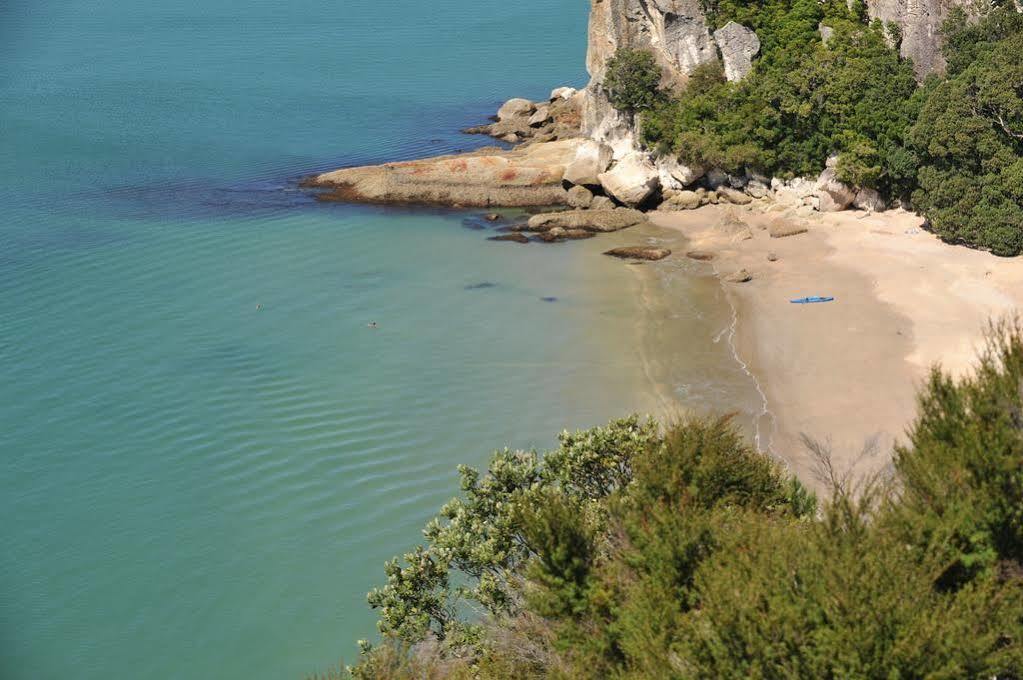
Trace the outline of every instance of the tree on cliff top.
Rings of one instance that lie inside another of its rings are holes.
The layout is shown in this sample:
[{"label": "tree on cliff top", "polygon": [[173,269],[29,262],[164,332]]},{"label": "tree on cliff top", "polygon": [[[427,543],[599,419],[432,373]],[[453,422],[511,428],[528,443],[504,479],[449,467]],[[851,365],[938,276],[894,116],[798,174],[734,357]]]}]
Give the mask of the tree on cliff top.
[{"label": "tree on cliff top", "polygon": [[662,72],[653,55],[648,51],[628,49],[619,49],[608,61],[604,84],[609,100],[616,109],[632,114],[649,110],[658,104],[663,97],[660,87]]}]

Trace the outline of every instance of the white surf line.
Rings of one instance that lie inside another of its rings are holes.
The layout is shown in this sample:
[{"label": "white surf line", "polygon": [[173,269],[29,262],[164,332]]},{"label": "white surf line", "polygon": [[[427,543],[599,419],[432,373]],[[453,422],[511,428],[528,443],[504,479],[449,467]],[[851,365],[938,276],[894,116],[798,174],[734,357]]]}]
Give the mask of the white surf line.
[{"label": "white surf line", "polygon": [[[781,461],[788,469],[788,463],[779,456],[773,449],[773,440],[777,430],[777,420],[774,414],[770,411],[767,396],[758,379],[749,368],[747,363],[740,356],[735,341],[738,322],[738,310],[737,305],[733,303],[724,287],[716,266],[712,267],[722,286],[722,291],[732,311],[732,322],[716,336],[714,342],[719,342],[721,337],[727,333],[728,343],[734,358],[744,372],[751,380],[762,401],[761,411],[755,418],[754,443],[758,452],[770,454],[774,459]],[[762,444],[761,421],[765,416],[769,418],[771,425],[771,430],[766,448]]]}]

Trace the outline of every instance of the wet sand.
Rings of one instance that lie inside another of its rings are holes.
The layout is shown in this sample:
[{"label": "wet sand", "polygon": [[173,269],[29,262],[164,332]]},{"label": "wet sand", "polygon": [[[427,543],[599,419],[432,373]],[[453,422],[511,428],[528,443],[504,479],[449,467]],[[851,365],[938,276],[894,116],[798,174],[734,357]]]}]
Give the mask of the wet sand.
[{"label": "wet sand", "polygon": [[[802,440],[804,435],[828,446],[837,470],[865,474],[889,464],[893,443],[903,441],[916,411],[915,393],[934,363],[958,375],[970,369],[988,322],[1012,313],[1023,304],[1023,261],[944,244],[920,228],[922,218],[902,210],[870,215],[854,211],[804,217],[765,210],[762,204],[747,207],[709,206],[693,211],[651,214],[656,224],[682,233],[690,242],[689,248],[713,252],[712,268],[723,278],[742,267],[754,277],[746,283],[721,282],[737,316],[733,339],[737,358],[745,364],[766,400],[766,412],[757,429],[760,446],[786,462],[803,480],[822,491],[814,460]],[[783,238],[771,238],[767,226],[777,221],[804,224],[809,232]],[[835,302],[803,305],[791,304],[788,300],[809,295],[835,296]],[[744,240],[736,221],[747,224],[749,237]]]}]

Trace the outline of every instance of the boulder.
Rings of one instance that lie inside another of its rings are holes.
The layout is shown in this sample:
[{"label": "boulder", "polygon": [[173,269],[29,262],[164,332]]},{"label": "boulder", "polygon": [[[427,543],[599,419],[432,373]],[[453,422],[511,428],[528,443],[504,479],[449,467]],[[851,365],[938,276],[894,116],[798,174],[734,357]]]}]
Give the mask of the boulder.
[{"label": "boulder", "polygon": [[665,210],[672,211],[696,209],[704,204],[704,198],[706,194],[702,196],[694,191],[685,190],[677,192],[659,206],[658,210]]},{"label": "boulder", "polygon": [[833,36],[835,31],[832,27],[828,26],[821,22],[818,26],[818,31],[821,37],[823,44],[827,45],[830,40]]},{"label": "boulder", "polygon": [[576,88],[569,87],[560,87],[553,90],[552,91],[549,98],[552,102],[560,100],[570,100],[577,92]]},{"label": "boulder", "polygon": [[799,234],[805,233],[809,230],[805,225],[781,218],[773,221],[769,227],[769,235],[773,238],[782,238],[792,236]]},{"label": "boulder", "polygon": [[760,51],[760,42],[755,31],[731,21],[713,33],[714,39],[719,48],[724,66],[725,75],[728,81],[738,81],[744,78],[752,69],[752,58]]},{"label": "boulder", "polygon": [[697,166],[689,166],[681,164],[676,157],[669,156],[662,156],[656,159],[655,166],[657,168],[661,185],[665,189],[682,189],[694,183],[704,175],[704,168]]},{"label": "boulder", "polygon": [[691,250],[686,253],[686,256],[691,259],[699,261],[709,261],[714,259],[715,255],[711,252],[700,250]]},{"label": "boulder", "polygon": [[567,202],[570,207],[583,209],[590,207],[594,197],[590,190],[580,185],[576,185],[567,191]]},{"label": "boulder", "polygon": [[789,206],[797,206],[803,204],[803,199],[814,194],[816,190],[813,182],[804,178],[795,178],[786,182],[774,178],[771,184],[774,191],[774,199],[779,203]]},{"label": "boulder", "polygon": [[529,220],[528,227],[530,231],[548,231],[555,228],[568,229],[580,229],[595,232],[612,232],[639,224],[647,220],[646,216],[641,212],[631,209],[619,208],[608,210],[578,210],[549,213],[543,213],[532,216]]},{"label": "boulder", "polygon": [[496,213],[487,213],[484,217],[485,221],[494,222],[500,220],[501,218],[500,214]]},{"label": "boulder", "polygon": [[551,117],[550,108],[545,105],[537,107],[536,110],[528,120],[528,124],[532,127],[540,127],[551,121]]},{"label": "boulder", "polygon": [[868,188],[860,188],[857,192],[852,204],[856,209],[872,212],[882,212],[887,208],[886,203],[881,196],[876,190]]},{"label": "boulder", "polygon": [[761,199],[766,197],[769,193],[770,189],[766,184],[758,180],[750,180],[745,187],[745,192],[750,196],[756,199]]},{"label": "boulder", "polygon": [[589,208],[594,211],[599,210],[607,210],[614,209],[616,205],[612,199],[602,195],[594,195],[591,201]]},{"label": "boulder", "polygon": [[736,205],[745,205],[752,202],[752,198],[746,194],[738,190],[726,186],[718,187],[717,193],[719,198]]},{"label": "boulder", "polygon": [[564,179],[573,184],[579,185],[600,186],[599,175],[607,170],[612,160],[613,153],[611,147],[605,144],[591,140],[587,140],[580,145],[571,163],[565,168]]},{"label": "boulder", "polygon": [[779,259],[777,254],[771,252],[767,254],[766,259],[770,262],[775,262]]},{"label": "boulder", "polygon": [[737,283],[744,283],[749,281],[753,278],[749,271],[745,269],[740,269],[725,276],[724,279],[726,282]]},{"label": "boulder", "polygon": [[564,229],[564,238],[573,240],[577,240],[591,238],[597,236],[596,232],[590,231],[583,229]]},{"label": "boulder", "polygon": [[711,189],[716,189],[719,187],[728,185],[728,175],[722,171],[717,169],[713,169],[706,172],[706,180]]},{"label": "boulder", "polygon": [[622,159],[610,170],[599,175],[600,182],[606,193],[612,196],[624,204],[633,207],[640,205],[657,190],[660,184],[658,171],[644,153],[632,153]]},{"label": "boulder", "polygon": [[635,246],[631,247],[618,247],[604,252],[605,255],[622,259],[637,259],[651,261],[656,261],[668,257],[671,253],[671,249],[663,248]]},{"label": "boulder", "polygon": [[509,100],[498,109],[497,116],[498,122],[502,122],[509,119],[527,117],[533,114],[536,109],[535,104],[528,100],[520,98],[514,98]]},{"label": "boulder", "polygon": [[854,200],[856,193],[853,188],[837,179],[836,170],[832,167],[827,167],[818,178],[816,185],[816,193],[820,200],[818,208],[821,212],[835,212],[845,210]]}]

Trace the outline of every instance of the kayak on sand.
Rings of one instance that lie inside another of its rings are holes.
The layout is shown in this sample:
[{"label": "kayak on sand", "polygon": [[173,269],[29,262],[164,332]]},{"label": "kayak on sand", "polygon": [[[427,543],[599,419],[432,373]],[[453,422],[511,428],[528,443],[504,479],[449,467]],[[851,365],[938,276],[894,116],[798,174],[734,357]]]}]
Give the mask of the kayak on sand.
[{"label": "kayak on sand", "polygon": [[800,304],[819,303],[832,301],[836,298],[828,296],[810,296],[806,297],[789,300],[794,304]]}]

